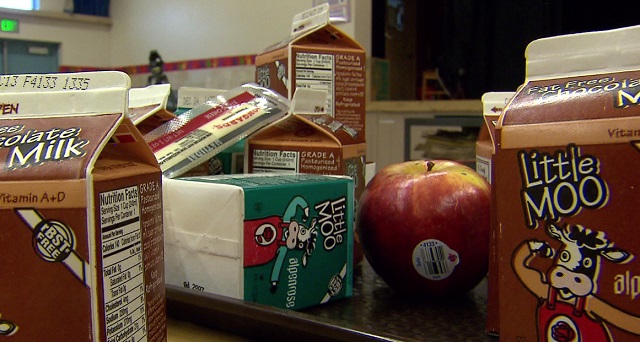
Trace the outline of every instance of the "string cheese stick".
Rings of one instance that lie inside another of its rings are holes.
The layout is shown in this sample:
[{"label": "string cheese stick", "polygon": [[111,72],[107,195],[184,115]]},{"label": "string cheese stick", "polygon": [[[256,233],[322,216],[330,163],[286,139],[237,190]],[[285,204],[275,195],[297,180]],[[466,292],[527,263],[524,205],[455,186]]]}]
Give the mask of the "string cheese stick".
[{"label": "string cheese stick", "polygon": [[145,136],[157,159],[165,176],[171,178],[178,176],[205,162],[233,144],[272,122],[283,117],[288,112],[288,102],[285,98],[266,89],[255,86],[244,86],[241,93],[236,90],[230,92],[227,101],[223,96],[220,103],[210,102],[197,107],[160,127]]}]

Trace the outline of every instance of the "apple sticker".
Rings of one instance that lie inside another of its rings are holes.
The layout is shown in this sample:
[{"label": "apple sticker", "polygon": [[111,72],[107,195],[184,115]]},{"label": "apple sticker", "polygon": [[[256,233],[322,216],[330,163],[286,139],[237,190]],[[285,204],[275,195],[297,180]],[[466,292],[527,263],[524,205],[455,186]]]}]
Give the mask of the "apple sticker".
[{"label": "apple sticker", "polygon": [[449,248],[446,244],[439,240],[433,239],[429,239],[421,242],[413,249],[413,265],[416,271],[424,278],[432,280],[441,280],[446,278],[451,275],[454,269],[459,262],[459,256],[457,252]]}]

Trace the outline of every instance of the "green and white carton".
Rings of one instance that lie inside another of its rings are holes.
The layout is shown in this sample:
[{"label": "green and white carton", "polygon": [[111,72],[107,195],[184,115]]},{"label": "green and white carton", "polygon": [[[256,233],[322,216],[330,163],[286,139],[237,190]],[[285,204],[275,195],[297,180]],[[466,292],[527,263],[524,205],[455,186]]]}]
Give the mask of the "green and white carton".
[{"label": "green and white carton", "polygon": [[167,179],[163,183],[165,235],[165,251],[166,283],[281,308],[296,310],[352,296],[353,276],[353,203],[354,189],[353,180],[347,176],[292,174],[253,174],[208,176]]}]

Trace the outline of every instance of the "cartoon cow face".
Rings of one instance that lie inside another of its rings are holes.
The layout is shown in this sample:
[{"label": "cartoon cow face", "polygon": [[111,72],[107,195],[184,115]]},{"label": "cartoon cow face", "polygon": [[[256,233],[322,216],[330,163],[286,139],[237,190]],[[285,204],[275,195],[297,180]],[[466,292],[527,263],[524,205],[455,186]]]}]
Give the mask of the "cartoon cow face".
[{"label": "cartoon cow face", "polygon": [[314,218],[311,223],[310,227],[308,227],[304,224],[293,221],[290,224],[285,234],[286,242],[286,246],[290,249],[304,250],[304,252],[302,260],[303,266],[306,266],[309,257],[315,248],[315,244],[317,236],[316,219]]},{"label": "cartoon cow face", "polygon": [[555,288],[562,298],[569,299],[576,297],[582,297],[595,292],[601,257],[616,263],[624,263],[629,261],[633,258],[628,252],[613,247],[613,243],[606,239],[604,232],[595,232],[580,225],[571,226],[567,224],[562,228],[551,223],[547,228],[547,233],[555,239],[560,241],[563,245],[557,255],[556,263],[548,272],[550,285]]}]

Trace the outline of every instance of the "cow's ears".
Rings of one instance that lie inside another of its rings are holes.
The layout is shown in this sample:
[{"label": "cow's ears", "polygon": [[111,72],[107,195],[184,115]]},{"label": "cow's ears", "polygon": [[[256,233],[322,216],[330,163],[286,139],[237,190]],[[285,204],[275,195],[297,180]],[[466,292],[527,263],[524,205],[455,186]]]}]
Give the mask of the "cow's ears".
[{"label": "cow's ears", "polygon": [[629,262],[635,257],[627,252],[623,250],[616,248],[608,248],[610,249],[605,249],[600,252],[601,255],[608,260],[617,263],[624,264]]},{"label": "cow's ears", "polygon": [[547,233],[553,238],[557,240],[561,240],[562,238],[562,228],[552,223],[549,223],[547,227]]}]

